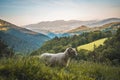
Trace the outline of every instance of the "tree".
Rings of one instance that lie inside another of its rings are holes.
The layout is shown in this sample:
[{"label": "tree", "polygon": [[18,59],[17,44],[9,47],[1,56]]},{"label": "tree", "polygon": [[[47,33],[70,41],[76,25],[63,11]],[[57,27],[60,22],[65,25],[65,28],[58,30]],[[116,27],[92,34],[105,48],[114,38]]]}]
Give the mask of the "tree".
[{"label": "tree", "polygon": [[9,47],[5,44],[4,43],[4,42],[0,40],[0,57],[12,57],[14,54],[12,49],[8,48]]}]

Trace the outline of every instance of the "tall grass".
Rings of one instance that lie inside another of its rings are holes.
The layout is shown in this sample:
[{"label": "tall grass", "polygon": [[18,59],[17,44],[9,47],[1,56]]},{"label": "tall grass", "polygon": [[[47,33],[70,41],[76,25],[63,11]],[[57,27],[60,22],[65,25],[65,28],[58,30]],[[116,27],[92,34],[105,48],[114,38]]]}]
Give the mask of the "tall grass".
[{"label": "tall grass", "polygon": [[119,80],[120,78],[120,68],[118,67],[105,65],[91,62],[79,61],[80,62],[74,61],[73,60],[67,68],[63,67],[64,68],[56,67],[51,67],[47,66],[42,62],[38,59],[29,57],[22,57],[24,58],[20,58],[14,59],[16,58],[2,59],[0,61],[0,80]]}]

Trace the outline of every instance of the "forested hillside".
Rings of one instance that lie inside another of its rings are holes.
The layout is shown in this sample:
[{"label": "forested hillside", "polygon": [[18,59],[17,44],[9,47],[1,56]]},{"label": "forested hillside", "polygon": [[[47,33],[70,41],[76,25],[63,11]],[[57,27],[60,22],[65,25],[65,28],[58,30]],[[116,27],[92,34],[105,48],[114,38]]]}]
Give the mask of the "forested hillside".
[{"label": "forested hillside", "polygon": [[96,31],[92,32],[87,32],[80,35],[76,35],[69,37],[64,37],[60,38],[56,37],[54,39],[50,40],[43,44],[43,46],[38,50],[32,53],[33,54],[40,54],[46,52],[52,52],[53,53],[60,52],[64,51],[67,47],[72,47],[76,48],[81,45],[94,41],[102,38],[110,37],[114,34],[110,31],[103,32],[101,31]]},{"label": "forested hillside", "polygon": [[19,27],[6,21],[0,19],[0,40],[4,41],[5,45],[6,44],[15,51],[15,53],[23,54],[25,55],[32,52],[33,51],[37,49],[46,41],[50,39],[49,37],[43,34],[34,32],[24,28]]},{"label": "forested hillside", "polygon": [[112,36],[112,38],[109,38],[109,39],[105,41],[104,45],[99,46],[99,47],[94,49],[94,51],[90,52],[91,56],[94,56],[94,60],[98,62],[103,62],[107,60],[111,61],[113,65],[114,64],[120,64],[120,27],[117,31],[116,35]]}]

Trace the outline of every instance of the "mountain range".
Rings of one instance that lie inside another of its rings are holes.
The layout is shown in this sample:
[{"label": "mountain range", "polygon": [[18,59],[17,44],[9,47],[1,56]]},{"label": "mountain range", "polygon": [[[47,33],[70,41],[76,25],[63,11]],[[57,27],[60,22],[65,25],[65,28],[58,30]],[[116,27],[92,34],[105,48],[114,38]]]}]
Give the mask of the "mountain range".
[{"label": "mountain range", "polygon": [[32,51],[37,49],[41,47],[44,42],[50,39],[49,37],[43,34],[39,33],[23,28],[17,26],[6,21],[0,19],[0,39],[11,48],[17,53],[26,53],[24,54],[28,53],[32,52]]},{"label": "mountain range", "polygon": [[83,25],[76,28],[68,31],[67,33],[74,33],[85,32],[96,31],[101,30],[101,31],[105,30],[103,31],[108,30],[118,30],[116,29],[120,27],[120,22],[110,22],[112,23],[108,23],[98,27],[90,27]]},{"label": "mountain range", "polygon": [[73,29],[75,29],[79,27],[80,26],[85,25],[83,26],[94,27],[98,27],[103,25],[106,24],[113,22],[120,22],[120,18],[106,18],[108,19],[98,20],[91,20],[87,21],[73,20],[65,21],[63,20],[49,21],[40,22],[35,24],[32,24],[24,26],[23,27],[31,30],[37,32],[45,34],[48,34],[49,32],[58,33],[65,33]]}]

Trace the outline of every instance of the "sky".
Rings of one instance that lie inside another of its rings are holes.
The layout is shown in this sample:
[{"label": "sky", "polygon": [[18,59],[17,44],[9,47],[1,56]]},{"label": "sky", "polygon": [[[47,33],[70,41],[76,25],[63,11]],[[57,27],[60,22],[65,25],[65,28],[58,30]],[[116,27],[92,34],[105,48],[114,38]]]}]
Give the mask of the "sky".
[{"label": "sky", "polygon": [[112,17],[120,18],[120,0],[0,0],[0,19],[2,19],[17,25],[20,26],[36,23],[43,21],[47,21],[62,20],[84,20],[82,21],[91,20],[99,20],[107,18],[114,18]]}]

